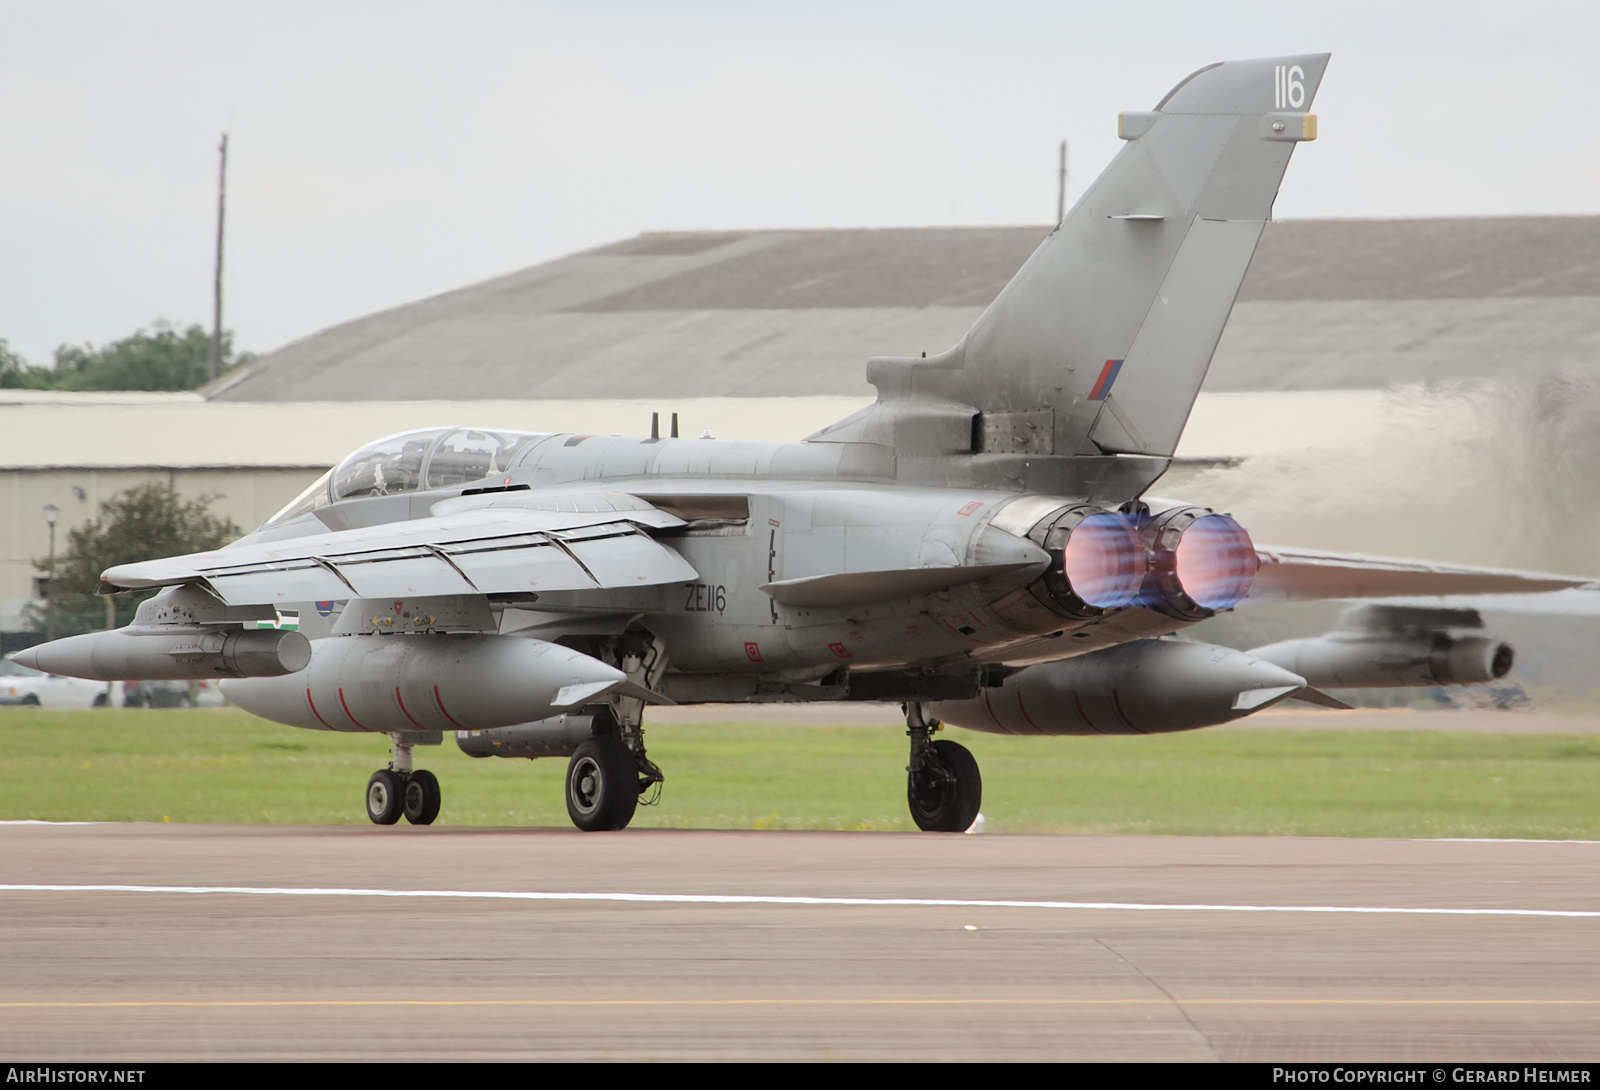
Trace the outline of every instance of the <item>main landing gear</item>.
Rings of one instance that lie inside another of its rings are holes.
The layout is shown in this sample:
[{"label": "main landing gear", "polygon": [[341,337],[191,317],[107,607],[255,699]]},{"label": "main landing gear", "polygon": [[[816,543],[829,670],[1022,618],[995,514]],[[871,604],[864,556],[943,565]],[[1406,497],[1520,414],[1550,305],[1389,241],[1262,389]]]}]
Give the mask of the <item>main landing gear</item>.
[{"label": "main landing gear", "polygon": [[974,757],[964,746],[949,740],[932,741],[931,735],[943,728],[938,721],[924,718],[920,704],[908,703],[905,708],[910,744],[910,763],[908,767],[908,802],[913,820],[922,831],[964,832],[971,827],[980,812],[982,793],[981,773]]},{"label": "main landing gear", "polygon": [[584,831],[607,831],[623,829],[630,823],[635,813],[639,797],[637,765],[633,755],[618,737],[602,735],[590,739],[577,747],[570,760],[566,778],[566,804],[570,819],[577,828]]},{"label": "main landing gear", "polygon": [[665,777],[659,768],[645,755],[641,717],[625,708],[621,725],[608,713],[595,714],[593,734],[573,751],[567,772],[565,794],[569,818],[581,831],[615,831],[628,827],[639,805],[654,805]]},{"label": "main landing gear", "polygon": [[413,825],[429,825],[435,820],[439,812],[442,799],[439,781],[430,771],[413,769],[412,745],[395,740],[390,768],[374,772],[367,783],[365,800],[368,818],[375,824],[393,825],[403,816]]}]

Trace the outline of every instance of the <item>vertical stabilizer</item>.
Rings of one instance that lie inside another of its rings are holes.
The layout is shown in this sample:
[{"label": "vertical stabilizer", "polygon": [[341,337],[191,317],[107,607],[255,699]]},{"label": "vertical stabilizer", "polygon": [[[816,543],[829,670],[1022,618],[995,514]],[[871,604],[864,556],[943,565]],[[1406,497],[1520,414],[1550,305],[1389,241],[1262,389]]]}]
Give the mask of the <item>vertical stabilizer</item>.
[{"label": "vertical stabilizer", "polygon": [[[1118,131],[1127,144],[955,348],[933,359],[873,359],[867,376],[879,389],[880,405],[970,407],[980,414],[972,432],[972,452],[1033,456],[1139,454],[1165,458],[1173,453],[1272,206],[1295,143],[1315,138],[1316,117],[1308,113],[1329,57],[1318,54],[1221,63],[1199,70],[1175,87],[1152,111],[1121,114]],[[910,434],[895,426],[897,447]]]}]

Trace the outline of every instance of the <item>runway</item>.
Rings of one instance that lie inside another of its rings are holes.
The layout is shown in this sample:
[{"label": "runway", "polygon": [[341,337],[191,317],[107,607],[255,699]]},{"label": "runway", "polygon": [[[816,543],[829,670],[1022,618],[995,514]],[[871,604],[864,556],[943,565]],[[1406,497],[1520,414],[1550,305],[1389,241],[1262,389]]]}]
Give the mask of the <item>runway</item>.
[{"label": "runway", "polygon": [[1600,1051],[1600,843],[639,831],[600,835],[528,829],[140,825],[4,825],[0,839],[0,1053],[8,1060],[377,1059],[1246,1060],[1254,1061],[1595,1062]]}]

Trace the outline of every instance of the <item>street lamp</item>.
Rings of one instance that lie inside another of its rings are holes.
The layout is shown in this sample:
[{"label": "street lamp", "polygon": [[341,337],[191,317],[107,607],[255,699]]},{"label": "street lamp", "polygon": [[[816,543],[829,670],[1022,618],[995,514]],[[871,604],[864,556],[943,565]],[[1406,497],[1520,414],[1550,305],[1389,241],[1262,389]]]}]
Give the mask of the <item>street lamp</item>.
[{"label": "street lamp", "polygon": [[45,505],[43,511],[45,520],[49,528],[49,547],[47,597],[47,640],[53,641],[56,637],[56,599],[54,591],[55,559],[55,528],[60,512],[59,507],[52,503]]}]

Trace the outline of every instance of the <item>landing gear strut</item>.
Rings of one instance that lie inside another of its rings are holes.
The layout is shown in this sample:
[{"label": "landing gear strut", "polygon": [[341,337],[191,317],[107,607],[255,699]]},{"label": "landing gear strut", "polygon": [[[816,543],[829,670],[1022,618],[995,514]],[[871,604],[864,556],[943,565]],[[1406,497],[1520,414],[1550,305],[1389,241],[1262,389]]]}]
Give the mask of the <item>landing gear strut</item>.
[{"label": "landing gear strut", "polygon": [[910,763],[908,767],[908,802],[913,820],[922,831],[964,832],[972,826],[980,811],[982,794],[981,774],[976,760],[964,746],[949,740],[932,741],[931,735],[943,727],[938,721],[925,719],[920,704],[912,702],[905,705],[910,747]]},{"label": "landing gear strut", "polygon": [[396,737],[390,767],[376,772],[369,778],[365,799],[368,818],[375,824],[393,825],[403,816],[413,825],[429,825],[435,820],[440,810],[442,795],[438,780],[430,771],[413,769],[412,745],[403,743]]},{"label": "landing gear strut", "polygon": [[[565,793],[568,813],[574,825],[582,831],[614,831],[628,827],[639,805],[649,806],[658,803],[665,774],[646,754],[642,726],[644,700],[631,695],[613,694],[604,705],[591,707],[591,736],[573,751],[567,772]],[[649,634],[635,631],[601,652],[603,660],[623,671],[629,680],[646,689],[654,689],[666,667],[665,648]]]}]

